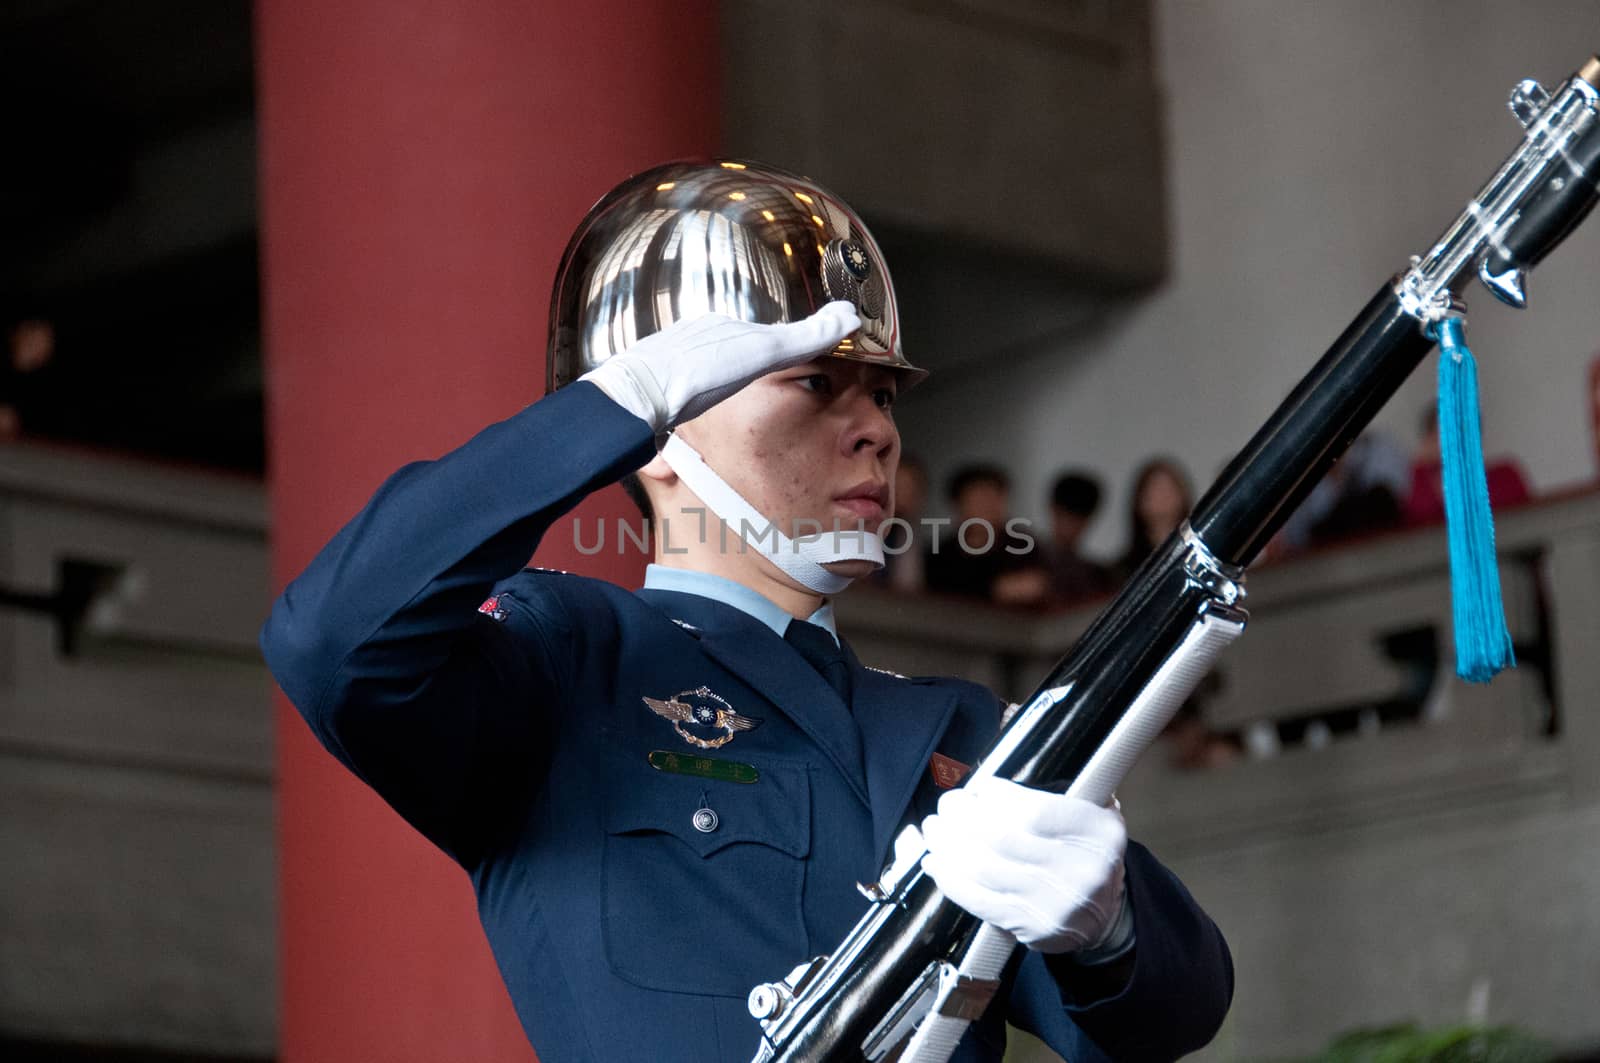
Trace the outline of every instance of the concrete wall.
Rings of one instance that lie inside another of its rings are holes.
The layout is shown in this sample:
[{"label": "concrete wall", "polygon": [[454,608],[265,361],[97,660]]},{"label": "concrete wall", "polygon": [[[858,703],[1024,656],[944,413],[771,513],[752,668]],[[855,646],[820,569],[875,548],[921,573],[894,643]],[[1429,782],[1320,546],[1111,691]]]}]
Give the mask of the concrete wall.
[{"label": "concrete wall", "polygon": [[267,606],[264,506],[259,485],[232,478],[28,446],[0,446],[0,583],[8,592],[52,597],[63,587],[63,564],[104,565],[106,576],[94,603],[72,630],[71,653],[64,652],[62,624],[46,613],[10,607],[0,610],[0,962],[0,1037],[133,1046],[248,1058],[272,1056],[276,1044],[277,942],[269,680],[255,650],[255,632]]},{"label": "concrete wall", "polygon": [[[1103,471],[1113,490],[1090,538],[1091,551],[1113,553],[1123,548],[1123,490],[1138,462],[1159,451],[1179,455],[1202,489],[1383,282],[1434,241],[1520,138],[1504,99],[1515,81],[1531,75],[1552,86],[1600,47],[1600,4],[1551,0],[1512,4],[1487,0],[1165,1],[1156,12],[1157,65],[1167,98],[1169,187],[1175,260],[1169,284],[1154,296],[1110,315],[1086,334],[936,375],[900,406],[908,447],[930,457],[937,479],[966,457],[1002,460],[1018,477],[1013,498],[1019,514],[1042,517],[1047,486],[1061,465],[1082,463]],[[1600,224],[1590,222],[1532,275],[1529,310],[1512,312],[1480,290],[1470,293],[1469,339],[1480,357],[1486,451],[1518,455],[1541,490],[1595,475],[1583,381],[1600,344],[1600,310],[1593,299],[1600,262]],[[1431,360],[1385,410],[1378,421],[1409,447],[1433,388]]]}]

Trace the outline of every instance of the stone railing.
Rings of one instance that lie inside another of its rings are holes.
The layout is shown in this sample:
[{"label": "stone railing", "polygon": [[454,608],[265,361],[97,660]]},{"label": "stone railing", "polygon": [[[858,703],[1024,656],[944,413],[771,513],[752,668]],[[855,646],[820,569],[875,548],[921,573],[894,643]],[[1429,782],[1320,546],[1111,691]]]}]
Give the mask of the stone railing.
[{"label": "stone railing", "polygon": [[[1600,921],[1589,899],[1600,894],[1600,799],[1593,764],[1600,758],[1600,495],[1584,493],[1501,514],[1498,527],[1509,613],[1525,664],[1482,688],[1453,679],[1443,532],[1404,533],[1252,572],[1249,630],[1224,656],[1204,712],[1212,728],[1241,740],[1247,751],[1214,770],[1177,770],[1164,746],[1148,755],[1121,791],[1132,831],[1175,868],[1229,935],[1238,973],[1235,1010],[1208,1058],[1256,1058],[1308,1051],[1338,1029],[1405,1018],[1455,1022],[1474,1000],[1492,1021],[1513,1021],[1570,1044],[1600,1043],[1600,965],[1592,959]],[[263,496],[258,483],[91,454],[8,445],[0,458],[0,837],[7,839],[0,888],[0,1036],[143,1045],[255,1059],[274,1052],[276,976],[270,682],[255,653],[255,630],[269,603]],[[840,599],[840,622],[865,661],[904,672],[965,674],[1020,699],[1089,622],[1095,609],[1042,617],[952,600],[899,598],[860,589]]]},{"label": "stone railing", "polygon": [[236,1058],[269,1058],[275,1053],[277,980],[270,681],[255,649],[255,634],[269,601],[263,490],[254,481],[33,444],[0,446],[0,792],[0,1034],[7,1038],[129,1045]]},{"label": "stone railing", "polygon": [[[1600,795],[1600,494],[1581,492],[1501,514],[1496,521],[1508,615],[1523,665],[1481,687],[1454,678],[1446,547],[1442,528],[1397,534],[1260,569],[1249,576],[1250,624],[1217,667],[1221,687],[1204,702],[1210,727],[1242,740],[1243,753],[1210,770],[1179,770],[1166,743],[1146,756],[1120,792],[1132,832],[1175,868],[1227,933],[1237,964],[1237,995],[1229,1021],[1208,1059],[1279,1057],[1313,1050],[1338,1030],[1405,1019],[1434,1023],[1462,1021],[1471,1009],[1572,1045],[1600,1044],[1600,963],[1593,958],[1600,925],[1592,899],[1600,894]],[[865,661],[904,672],[959,672],[1017,698],[1025,697],[1098,610],[1035,616],[964,602],[853,592],[839,602],[840,622]]]}]

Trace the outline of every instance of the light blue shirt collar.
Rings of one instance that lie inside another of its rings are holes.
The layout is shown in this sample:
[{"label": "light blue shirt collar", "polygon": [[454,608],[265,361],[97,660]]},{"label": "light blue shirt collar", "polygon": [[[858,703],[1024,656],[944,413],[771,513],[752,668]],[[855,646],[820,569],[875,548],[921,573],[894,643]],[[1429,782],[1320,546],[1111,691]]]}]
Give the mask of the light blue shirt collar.
[{"label": "light blue shirt collar", "polygon": [[[651,564],[647,566],[644,589],[672,591],[705,597],[733,607],[760,621],[782,638],[793,617],[780,607],[754,590],[722,577],[703,572]],[[822,606],[807,618],[809,622],[824,628],[839,642],[831,602],[825,600]]]}]

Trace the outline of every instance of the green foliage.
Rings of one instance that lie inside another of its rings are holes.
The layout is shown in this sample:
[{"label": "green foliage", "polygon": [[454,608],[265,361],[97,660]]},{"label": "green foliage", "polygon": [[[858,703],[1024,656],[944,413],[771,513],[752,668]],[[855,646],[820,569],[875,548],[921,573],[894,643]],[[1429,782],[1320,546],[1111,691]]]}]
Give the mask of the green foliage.
[{"label": "green foliage", "polygon": [[1411,1023],[1389,1027],[1355,1031],[1339,1036],[1321,1053],[1302,1063],[1549,1063],[1557,1057],[1551,1047],[1512,1027],[1458,1026],[1435,1030],[1422,1030]]}]

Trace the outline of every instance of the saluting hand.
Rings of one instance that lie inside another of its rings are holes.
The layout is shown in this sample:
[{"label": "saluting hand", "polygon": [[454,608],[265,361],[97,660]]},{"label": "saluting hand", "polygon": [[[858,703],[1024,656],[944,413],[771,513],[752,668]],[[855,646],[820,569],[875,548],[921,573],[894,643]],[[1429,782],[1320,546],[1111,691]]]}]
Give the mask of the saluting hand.
[{"label": "saluting hand", "polygon": [[1101,807],[1083,799],[1037,790],[1004,779],[981,777],[940,797],[937,813],[925,819],[920,827],[928,852],[921,864],[948,898],[981,920],[1000,926],[1037,951],[1051,954],[1116,946],[1110,938],[1131,935],[1131,923],[1120,918],[1125,901],[1124,858],[1127,836],[1120,810]]},{"label": "saluting hand", "polygon": [[810,317],[794,323],[756,324],[713,313],[675,323],[644,338],[581,377],[595,384],[616,402],[648,423],[658,432],[688,421],[767,373],[796,365],[832,350],[839,341],[862,326],[855,308],[846,301],[828,302]]}]

